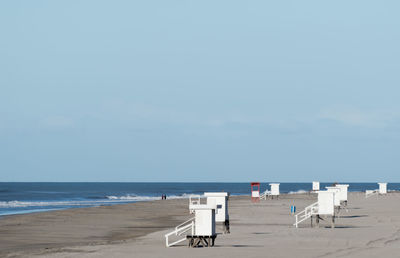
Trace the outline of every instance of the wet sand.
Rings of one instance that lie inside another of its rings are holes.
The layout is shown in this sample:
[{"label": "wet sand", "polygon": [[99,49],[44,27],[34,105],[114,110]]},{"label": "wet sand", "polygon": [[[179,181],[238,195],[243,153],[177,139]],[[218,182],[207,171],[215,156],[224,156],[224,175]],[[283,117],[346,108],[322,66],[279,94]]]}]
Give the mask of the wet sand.
[{"label": "wet sand", "polygon": [[166,201],[160,201],[142,202],[130,204],[98,207],[72,209],[29,214],[15,215],[0,217],[0,257],[8,255],[29,254],[58,250],[59,248],[71,246],[99,245],[120,243],[127,240],[131,240],[149,233],[166,229],[173,227],[188,217],[187,206],[187,200],[168,200]]},{"label": "wet sand", "polygon": [[[168,200],[107,207],[89,208],[24,215],[12,216],[0,220],[0,255],[7,257],[186,257],[362,257],[400,257],[400,193],[390,193],[385,196],[376,196],[366,199],[364,193],[350,193],[347,210],[341,210],[336,222],[336,228],[330,229],[330,221],[321,221],[320,228],[311,228],[308,220],[297,229],[293,227],[294,217],[289,214],[291,205],[296,205],[298,211],[316,201],[316,195],[305,194],[291,195],[283,195],[277,200],[268,200],[255,204],[251,203],[248,197],[230,198],[231,235],[218,235],[214,248],[187,248],[186,243],[170,248],[165,247],[164,233],[189,217],[186,200]],[[221,232],[220,225],[217,231]]]}]

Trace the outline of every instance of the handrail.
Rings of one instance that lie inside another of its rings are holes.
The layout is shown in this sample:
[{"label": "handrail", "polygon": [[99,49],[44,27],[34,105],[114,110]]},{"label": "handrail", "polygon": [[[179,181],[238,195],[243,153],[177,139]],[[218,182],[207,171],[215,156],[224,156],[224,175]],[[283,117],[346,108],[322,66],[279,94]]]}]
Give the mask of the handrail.
[{"label": "handrail", "polygon": [[260,195],[260,199],[266,199],[267,195],[270,195],[271,193],[271,191],[267,190],[265,191]]},{"label": "handrail", "polygon": [[368,198],[374,195],[379,193],[379,191],[377,190],[367,190],[366,193],[366,198]]},{"label": "handrail", "polygon": [[318,202],[316,202],[308,206],[301,212],[295,215],[297,216],[301,215],[303,213],[307,213],[308,210],[311,210],[312,212],[312,208],[316,207],[318,204]]},{"label": "handrail", "polygon": [[187,231],[191,230],[191,232],[192,236],[194,233],[194,226],[195,224],[193,220],[191,223],[184,226],[180,228],[178,228],[171,232],[167,234],[165,234],[166,242],[166,247],[170,247],[186,240],[186,237],[184,238],[179,239],[176,241],[172,243],[169,243],[169,238],[170,236],[175,234],[176,235],[180,235]]},{"label": "handrail", "polygon": [[193,217],[184,222],[175,227],[175,230],[178,230],[178,228],[188,223],[189,222],[193,221],[195,218],[196,217]]},{"label": "handrail", "polygon": [[295,220],[296,220],[294,224],[292,225],[296,226],[297,229],[298,225],[298,224],[310,217],[314,214],[316,214],[316,210],[318,207],[318,202],[316,202],[308,206],[302,211],[299,213],[295,215]]},{"label": "handrail", "polygon": [[174,234],[175,234],[180,231],[184,231],[189,228],[195,225],[194,224],[193,222],[189,224],[184,226],[185,227],[178,228],[180,229],[175,229],[175,230],[167,234],[164,235],[166,236],[170,236]]},{"label": "handrail", "polygon": [[305,209],[309,209],[319,204],[317,203],[319,202],[316,202],[306,207]]}]

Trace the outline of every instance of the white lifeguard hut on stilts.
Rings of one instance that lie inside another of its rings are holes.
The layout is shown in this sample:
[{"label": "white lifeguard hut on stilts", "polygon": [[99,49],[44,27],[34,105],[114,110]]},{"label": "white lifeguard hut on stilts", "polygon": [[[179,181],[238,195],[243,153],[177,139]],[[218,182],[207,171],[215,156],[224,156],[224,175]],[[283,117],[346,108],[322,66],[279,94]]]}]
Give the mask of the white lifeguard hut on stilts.
[{"label": "white lifeguard hut on stilts", "polygon": [[[189,197],[189,212],[195,216],[177,226],[175,230],[165,235],[166,242],[166,246],[170,247],[186,240],[187,238],[189,247],[196,247],[200,246],[209,247],[214,246],[214,243],[217,236],[216,229],[216,222],[223,222],[224,233],[229,233],[229,220],[228,205],[229,193],[225,192],[209,192],[203,194],[207,199],[202,204],[202,199],[200,195],[193,195]],[[175,241],[170,240],[175,237]],[[185,237],[181,236],[185,235]]]},{"label": "white lifeguard hut on stilts", "polygon": [[368,198],[372,196],[377,194],[382,195],[386,195],[387,193],[387,183],[378,183],[379,187],[378,189],[374,190],[366,190],[366,198]]},{"label": "white lifeguard hut on stilts", "polygon": [[324,217],[331,217],[331,227],[334,228],[335,224],[335,193],[332,189],[332,191],[317,191],[318,197],[318,201],[308,206],[300,213],[296,214],[295,218],[295,222],[293,225],[297,228],[300,223],[310,218],[311,220],[311,226],[313,226],[313,220],[315,217],[316,225],[319,226],[319,220]]},{"label": "white lifeguard hut on stilts", "polygon": [[[336,196],[335,192],[333,191],[318,191],[318,211],[315,217],[316,222],[316,226],[319,227],[319,221],[321,217],[331,217],[331,228],[335,228],[335,208],[337,201],[335,200]],[[312,217],[311,219],[311,225],[312,223]]]},{"label": "white lifeguard hut on stilts", "polygon": [[197,247],[201,245],[205,247],[209,247],[214,246],[215,239],[217,235],[216,234],[216,213],[215,215],[216,208],[215,206],[206,204],[206,205],[199,204],[201,205],[192,205],[192,210],[193,208],[195,214],[194,221],[194,232],[192,232],[185,237],[189,240],[188,245],[190,247]]},{"label": "white lifeguard hut on stilts", "polygon": [[320,190],[320,182],[314,181],[312,183],[312,192],[316,192]]},{"label": "white lifeguard hut on stilts", "polygon": [[347,184],[336,184],[336,187],[340,188],[340,193],[339,191],[338,197],[340,201],[340,205],[343,206],[347,206],[348,200],[348,191],[349,185]]},{"label": "white lifeguard hut on stilts", "polygon": [[[199,195],[195,195],[189,197],[189,212],[195,216],[175,227],[173,231],[165,235],[166,247],[170,247],[178,244],[184,241],[188,240],[188,247],[197,247],[201,246],[208,247],[214,246],[215,238],[217,237],[216,230],[216,212],[217,208],[215,202],[204,204],[201,203],[201,199]],[[171,238],[176,238],[174,239],[171,243]]]},{"label": "white lifeguard hut on stilts", "polygon": [[270,183],[270,190],[267,190],[260,195],[260,199],[266,200],[268,198],[266,197],[271,197],[271,199],[278,198],[280,194],[280,183]]},{"label": "white lifeguard hut on stilts", "polygon": [[378,183],[379,187],[379,194],[382,195],[387,194],[387,183]]},{"label": "white lifeguard hut on stilts", "polygon": [[207,199],[207,204],[214,205],[216,206],[216,215],[215,219],[216,223],[222,223],[223,225],[223,231],[225,234],[230,232],[229,218],[228,207],[229,193],[225,192],[205,192],[204,195]]},{"label": "white lifeguard hut on stilts", "polygon": [[280,194],[280,184],[278,183],[272,183],[268,184],[270,185],[270,195],[273,200],[274,196],[276,198],[278,198]]},{"label": "white lifeguard hut on stilts", "polygon": [[335,186],[327,186],[329,187],[325,187],[328,192],[333,192],[335,195],[335,207],[340,207],[340,199],[339,197],[341,189],[339,187]]}]

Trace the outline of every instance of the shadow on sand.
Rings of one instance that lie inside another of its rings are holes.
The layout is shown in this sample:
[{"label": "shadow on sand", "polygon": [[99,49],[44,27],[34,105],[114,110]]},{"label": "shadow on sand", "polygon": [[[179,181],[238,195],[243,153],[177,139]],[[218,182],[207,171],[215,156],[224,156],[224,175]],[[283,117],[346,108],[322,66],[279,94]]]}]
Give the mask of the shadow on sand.
[{"label": "shadow on sand", "polygon": [[368,215],[351,215],[347,216],[340,216],[336,217],[340,219],[341,218],[357,218],[364,217],[368,217]]}]

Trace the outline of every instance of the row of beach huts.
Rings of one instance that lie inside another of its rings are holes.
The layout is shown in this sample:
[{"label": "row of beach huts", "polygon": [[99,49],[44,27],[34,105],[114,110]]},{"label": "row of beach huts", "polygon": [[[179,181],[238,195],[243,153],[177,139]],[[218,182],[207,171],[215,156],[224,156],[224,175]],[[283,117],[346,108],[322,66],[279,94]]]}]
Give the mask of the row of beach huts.
[{"label": "row of beach huts", "polygon": [[[204,199],[199,195],[193,195],[189,197],[189,212],[195,216],[177,226],[170,232],[165,235],[166,246],[170,247],[188,240],[188,247],[213,247],[217,235],[216,228],[220,225],[223,234],[230,234],[228,205],[229,193],[225,192],[204,192]],[[291,207],[291,212],[295,218],[293,226],[298,228],[300,223],[310,219],[313,227],[313,220],[318,228],[320,219],[326,220],[330,218],[331,222],[331,227],[335,228],[335,218],[341,209],[346,209],[348,198],[348,184],[334,184],[325,188],[325,190],[320,190],[320,182],[312,182],[312,189],[311,193],[317,194],[317,202],[311,204],[301,211],[296,213],[295,207]],[[270,183],[270,189],[260,193],[260,182],[253,182],[250,184],[251,190],[251,202],[258,202],[262,200],[278,198],[280,194],[280,183]],[[378,183],[379,188],[375,190],[366,190],[366,198],[379,194],[382,195],[387,194],[387,183]]]}]

